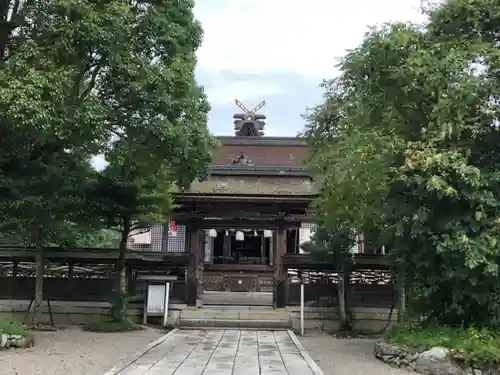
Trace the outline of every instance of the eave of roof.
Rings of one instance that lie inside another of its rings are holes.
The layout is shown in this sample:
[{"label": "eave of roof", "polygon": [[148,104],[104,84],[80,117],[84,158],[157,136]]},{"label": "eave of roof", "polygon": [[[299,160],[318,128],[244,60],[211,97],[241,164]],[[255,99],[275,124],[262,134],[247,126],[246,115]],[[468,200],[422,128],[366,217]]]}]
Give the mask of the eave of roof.
[{"label": "eave of roof", "polygon": [[254,201],[267,201],[271,200],[277,202],[310,202],[319,196],[318,194],[300,195],[283,195],[261,194],[256,195],[252,194],[235,194],[213,193],[200,193],[181,192],[172,194],[177,201],[181,202],[185,200],[205,200],[205,199],[230,202],[233,201],[245,201],[249,200]]},{"label": "eave of roof", "polygon": [[217,138],[222,145],[241,145],[264,146],[283,146],[304,147],[308,147],[306,140],[302,138],[294,137],[247,137],[225,136],[218,136]]},{"label": "eave of roof", "polygon": [[213,165],[211,172],[212,175],[259,176],[279,176],[284,177],[288,176],[301,177],[308,177],[312,178],[312,175],[306,167],[299,166],[295,167],[286,167],[277,165],[275,166],[270,165],[258,166],[251,166],[243,165],[245,166],[233,165]]}]

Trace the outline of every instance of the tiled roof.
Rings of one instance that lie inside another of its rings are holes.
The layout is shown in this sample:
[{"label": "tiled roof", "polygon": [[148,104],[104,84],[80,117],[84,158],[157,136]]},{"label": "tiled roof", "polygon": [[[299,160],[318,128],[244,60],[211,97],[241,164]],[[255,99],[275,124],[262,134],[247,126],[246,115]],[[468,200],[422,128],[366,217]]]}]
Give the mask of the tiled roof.
[{"label": "tiled roof", "polygon": [[316,183],[308,178],[300,177],[267,177],[216,176],[211,176],[208,180],[201,182],[194,182],[187,193],[204,194],[226,194],[277,195],[285,196],[290,195],[294,195],[313,196],[318,194],[318,187]]},{"label": "tiled roof", "polygon": [[272,166],[295,167],[303,166],[307,156],[308,148],[303,141],[296,138],[274,138],[268,137],[244,138],[236,137],[232,138],[226,137],[219,137],[221,145],[214,153],[212,165],[217,166],[226,165],[230,165],[234,159],[236,159],[243,154],[257,166]]}]

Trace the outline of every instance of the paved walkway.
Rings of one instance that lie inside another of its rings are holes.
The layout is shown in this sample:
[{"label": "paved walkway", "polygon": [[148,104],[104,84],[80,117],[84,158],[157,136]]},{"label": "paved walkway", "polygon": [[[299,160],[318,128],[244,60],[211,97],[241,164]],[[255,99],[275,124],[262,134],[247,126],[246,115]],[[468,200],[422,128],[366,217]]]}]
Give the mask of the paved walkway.
[{"label": "paved walkway", "polygon": [[145,351],[138,353],[126,363],[110,371],[104,375],[271,375],[324,375],[291,331],[263,331],[215,329],[205,330],[199,330],[175,330],[149,346]]}]

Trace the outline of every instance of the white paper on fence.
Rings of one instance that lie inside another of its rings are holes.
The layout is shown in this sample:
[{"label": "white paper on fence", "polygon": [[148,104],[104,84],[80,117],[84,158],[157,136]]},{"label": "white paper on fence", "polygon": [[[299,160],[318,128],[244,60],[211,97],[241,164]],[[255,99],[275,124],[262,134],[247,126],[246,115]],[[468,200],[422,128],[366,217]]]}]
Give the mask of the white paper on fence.
[{"label": "white paper on fence", "polygon": [[358,233],[355,237],[355,241],[353,246],[350,249],[350,253],[354,254],[358,254],[359,252],[359,235]]},{"label": "white paper on fence", "polygon": [[301,246],[302,245],[307,242],[311,240],[312,233],[311,228],[307,227],[301,227],[299,231],[299,253],[301,254],[305,253]]},{"label": "white paper on fence", "polygon": [[147,313],[156,313],[160,314],[164,312],[165,302],[165,285],[148,285]]},{"label": "white paper on fence", "polygon": [[132,238],[134,243],[137,244],[151,244],[151,230],[149,230],[145,232],[140,232],[132,235],[131,238]]}]

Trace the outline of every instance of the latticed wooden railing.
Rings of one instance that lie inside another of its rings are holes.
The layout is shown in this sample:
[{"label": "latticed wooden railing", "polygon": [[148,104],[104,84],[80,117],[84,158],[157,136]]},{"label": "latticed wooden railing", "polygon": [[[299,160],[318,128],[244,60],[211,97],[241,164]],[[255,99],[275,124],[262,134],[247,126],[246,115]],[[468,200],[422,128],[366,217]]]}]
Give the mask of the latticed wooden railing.
[{"label": "latticed wooden railing", "polygon": [[[75,301],[104,302],[110,300],[113,292],[116,288],[116,263],[118,256],[118,252],[114,250],[82,249],[50,251],[50,249],[45,252],[43,294],[44,300],[61,301]],[[172,254],[166,253],[139,254],[131,252],[127,256],[126,262],[129,283],[128,287],[131,297],[137,299],[141,298],[146,287],[145,283],[137,277],[142,273],[178,276],[170,297],[173,302],[183,303],[186,299],[185,274],[191,255],[183,253]],[[31,300],[35,293],[35,284],[36,266],[34,262],[34,250],[24,249],[0,248],[0,299]]]},{"label": "latticed wooden railing", "polygon": [[393,272],[388,265],[385,257],[380,255],[355,255],[352,261],[342,267],[346,272],[340,272],[340,265],[326,262],[316,262],[306,255],[299,255],[285,256],[283,261],[286,279],[285,292],[286,305],[300,305],[300,284],[304,283],[304,302],[306,306],[336,306],[338,302],[338,290],[337,285],[340,277],[344,277],[347,303],[353,307],[393,307],[397,297]]}]

